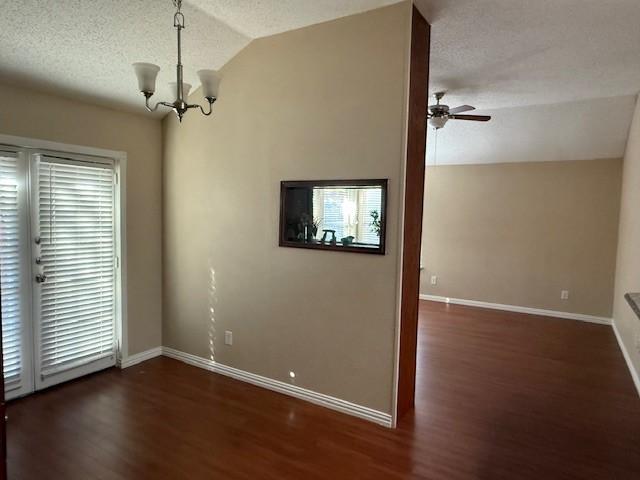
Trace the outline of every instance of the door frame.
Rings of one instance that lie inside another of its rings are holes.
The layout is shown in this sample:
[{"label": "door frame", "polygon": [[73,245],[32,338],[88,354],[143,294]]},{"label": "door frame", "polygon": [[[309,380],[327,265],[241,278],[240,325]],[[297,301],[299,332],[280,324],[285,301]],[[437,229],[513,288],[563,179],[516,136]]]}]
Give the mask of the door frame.
[{"label": "door frame", "polygon": [[421,244],[425,179],[430,49],[431,43],[431,26],[416,6],[412,4],[408,82],[407,89],[407,105],[405,131],[406,151],[406,162],[404,166],[404,180],[401,243],[400,254],[401,262],[398,301],[398,321],[396,327],[396,356],[394,382],[394,393],[392,401],[392,426],[396,427],[397,421],[414,408],[415,394],[420,270]]},{"label": "door frame", "polygon": [[[0,134],[0,144],[10,147],[56,153],[60,154],[101,157],[113,159],[115,163],[114,168],[116,178],[115,201],[116,254],[119,264],[116,269],[115,320],[115,332],[117,345],[116,360],[116,365],[120,365],[128,358],[128,328],[127,275],[126,210],[127,152],[92,147],[75,145],[23,137]],[[32,200],[29,192],[29,202]],[[35,350],[32,355],[35,357]]]}]

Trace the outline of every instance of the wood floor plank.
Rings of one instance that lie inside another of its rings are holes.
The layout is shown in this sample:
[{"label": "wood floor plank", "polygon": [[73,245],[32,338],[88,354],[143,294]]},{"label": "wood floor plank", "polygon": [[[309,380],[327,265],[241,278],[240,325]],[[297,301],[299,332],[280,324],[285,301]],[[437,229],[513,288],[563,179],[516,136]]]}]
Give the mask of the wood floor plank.
[{"label": "wood floor plank", "polygon": [[8,403],[8,463],[10,480],[248,479],[359,479],[508,480],[533,479],[640,480],[640,401],[610,327],[550,318],[421,301],[420,313],[416,409],[400,421],[395,431],[168,359],[156,358],[123,371],[112,369]]}]

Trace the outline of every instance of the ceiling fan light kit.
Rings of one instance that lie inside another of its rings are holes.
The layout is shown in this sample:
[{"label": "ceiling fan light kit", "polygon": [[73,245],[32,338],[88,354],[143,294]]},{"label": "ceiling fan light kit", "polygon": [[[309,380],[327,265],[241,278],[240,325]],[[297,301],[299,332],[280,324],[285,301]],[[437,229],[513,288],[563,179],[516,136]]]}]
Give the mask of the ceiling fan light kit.
[{"label": "ceiling fan light kit", "polygon": [[429,125],[436,129],[440,129],[444,127],[448,120],[448,116],[443,116],[433,117],[433,116],[429,118]]},{"label": "ceiling fan light kit", "polygon": [[221,79],[215,70],[201,70],[197,72],[201,83],[203,96],[208,103],[208,110],[198,104],[188,104],[187,101],[191,85],[183,81],[183,75],[181,34],[185,26],[184,16],[181,11],[182,0],[172,0],[177,12],[174,15],[174,26],[177,31],[177,52],[176,81],[169,84],[176,100],[172,102],[159,101],[153,108],[148,101],[154,95],[156,88],[156,80],[161,67],[150,63],[134,63],[133,67],[138,79],[138,86],[145,99],[145,104],[148,111],[153,112],[161,105],[172,109],[176,114],[180,122],[187,110],[196,108],[200,109],[201,113],[207,116],[212,113],[212,106],[218,96],[218,90]]},{"label": "ceiling fan light kit", "polygon": [[437,130],[443,128],[449,120],[461,120],[485,122],[491,120],[491,116],[475,115],[460,115],[461,113],[474,110],[476,108],[469,105],[465,105],[450,109],[448,105],[441,104],[440,102],[444,96],[446,92],[437,92],[434,96],[438,102],[434,105],[429,105],[428,124]]}]

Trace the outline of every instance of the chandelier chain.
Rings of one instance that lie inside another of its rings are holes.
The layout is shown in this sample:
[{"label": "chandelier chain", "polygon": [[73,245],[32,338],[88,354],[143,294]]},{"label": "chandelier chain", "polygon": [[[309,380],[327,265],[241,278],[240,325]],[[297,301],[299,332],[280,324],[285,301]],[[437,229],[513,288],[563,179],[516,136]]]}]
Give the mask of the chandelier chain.
[{"label": "chandelier chain", "polygon": [[181,29],[185,28],[185,22],[183,13],[181,11],[182,4],[182,0],[173,0],[174,7],[176,8],[176,12],[174,16],[174,27]]}]

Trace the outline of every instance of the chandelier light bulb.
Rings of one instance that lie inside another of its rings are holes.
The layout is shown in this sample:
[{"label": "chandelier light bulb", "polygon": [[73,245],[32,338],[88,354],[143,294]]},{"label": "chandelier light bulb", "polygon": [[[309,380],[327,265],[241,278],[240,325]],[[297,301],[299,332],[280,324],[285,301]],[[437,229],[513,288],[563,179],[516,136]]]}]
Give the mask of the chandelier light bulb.
[{"label": "chandelier light bulb", "polygon": [[170,90],[172,94],[176,101],[180,98],[186,101],[189,95],[192,85],[184,82],[182,84],[182,94],[183,95],[179,96],[178,88],[178,84],[175,82],[169,82]]}]

